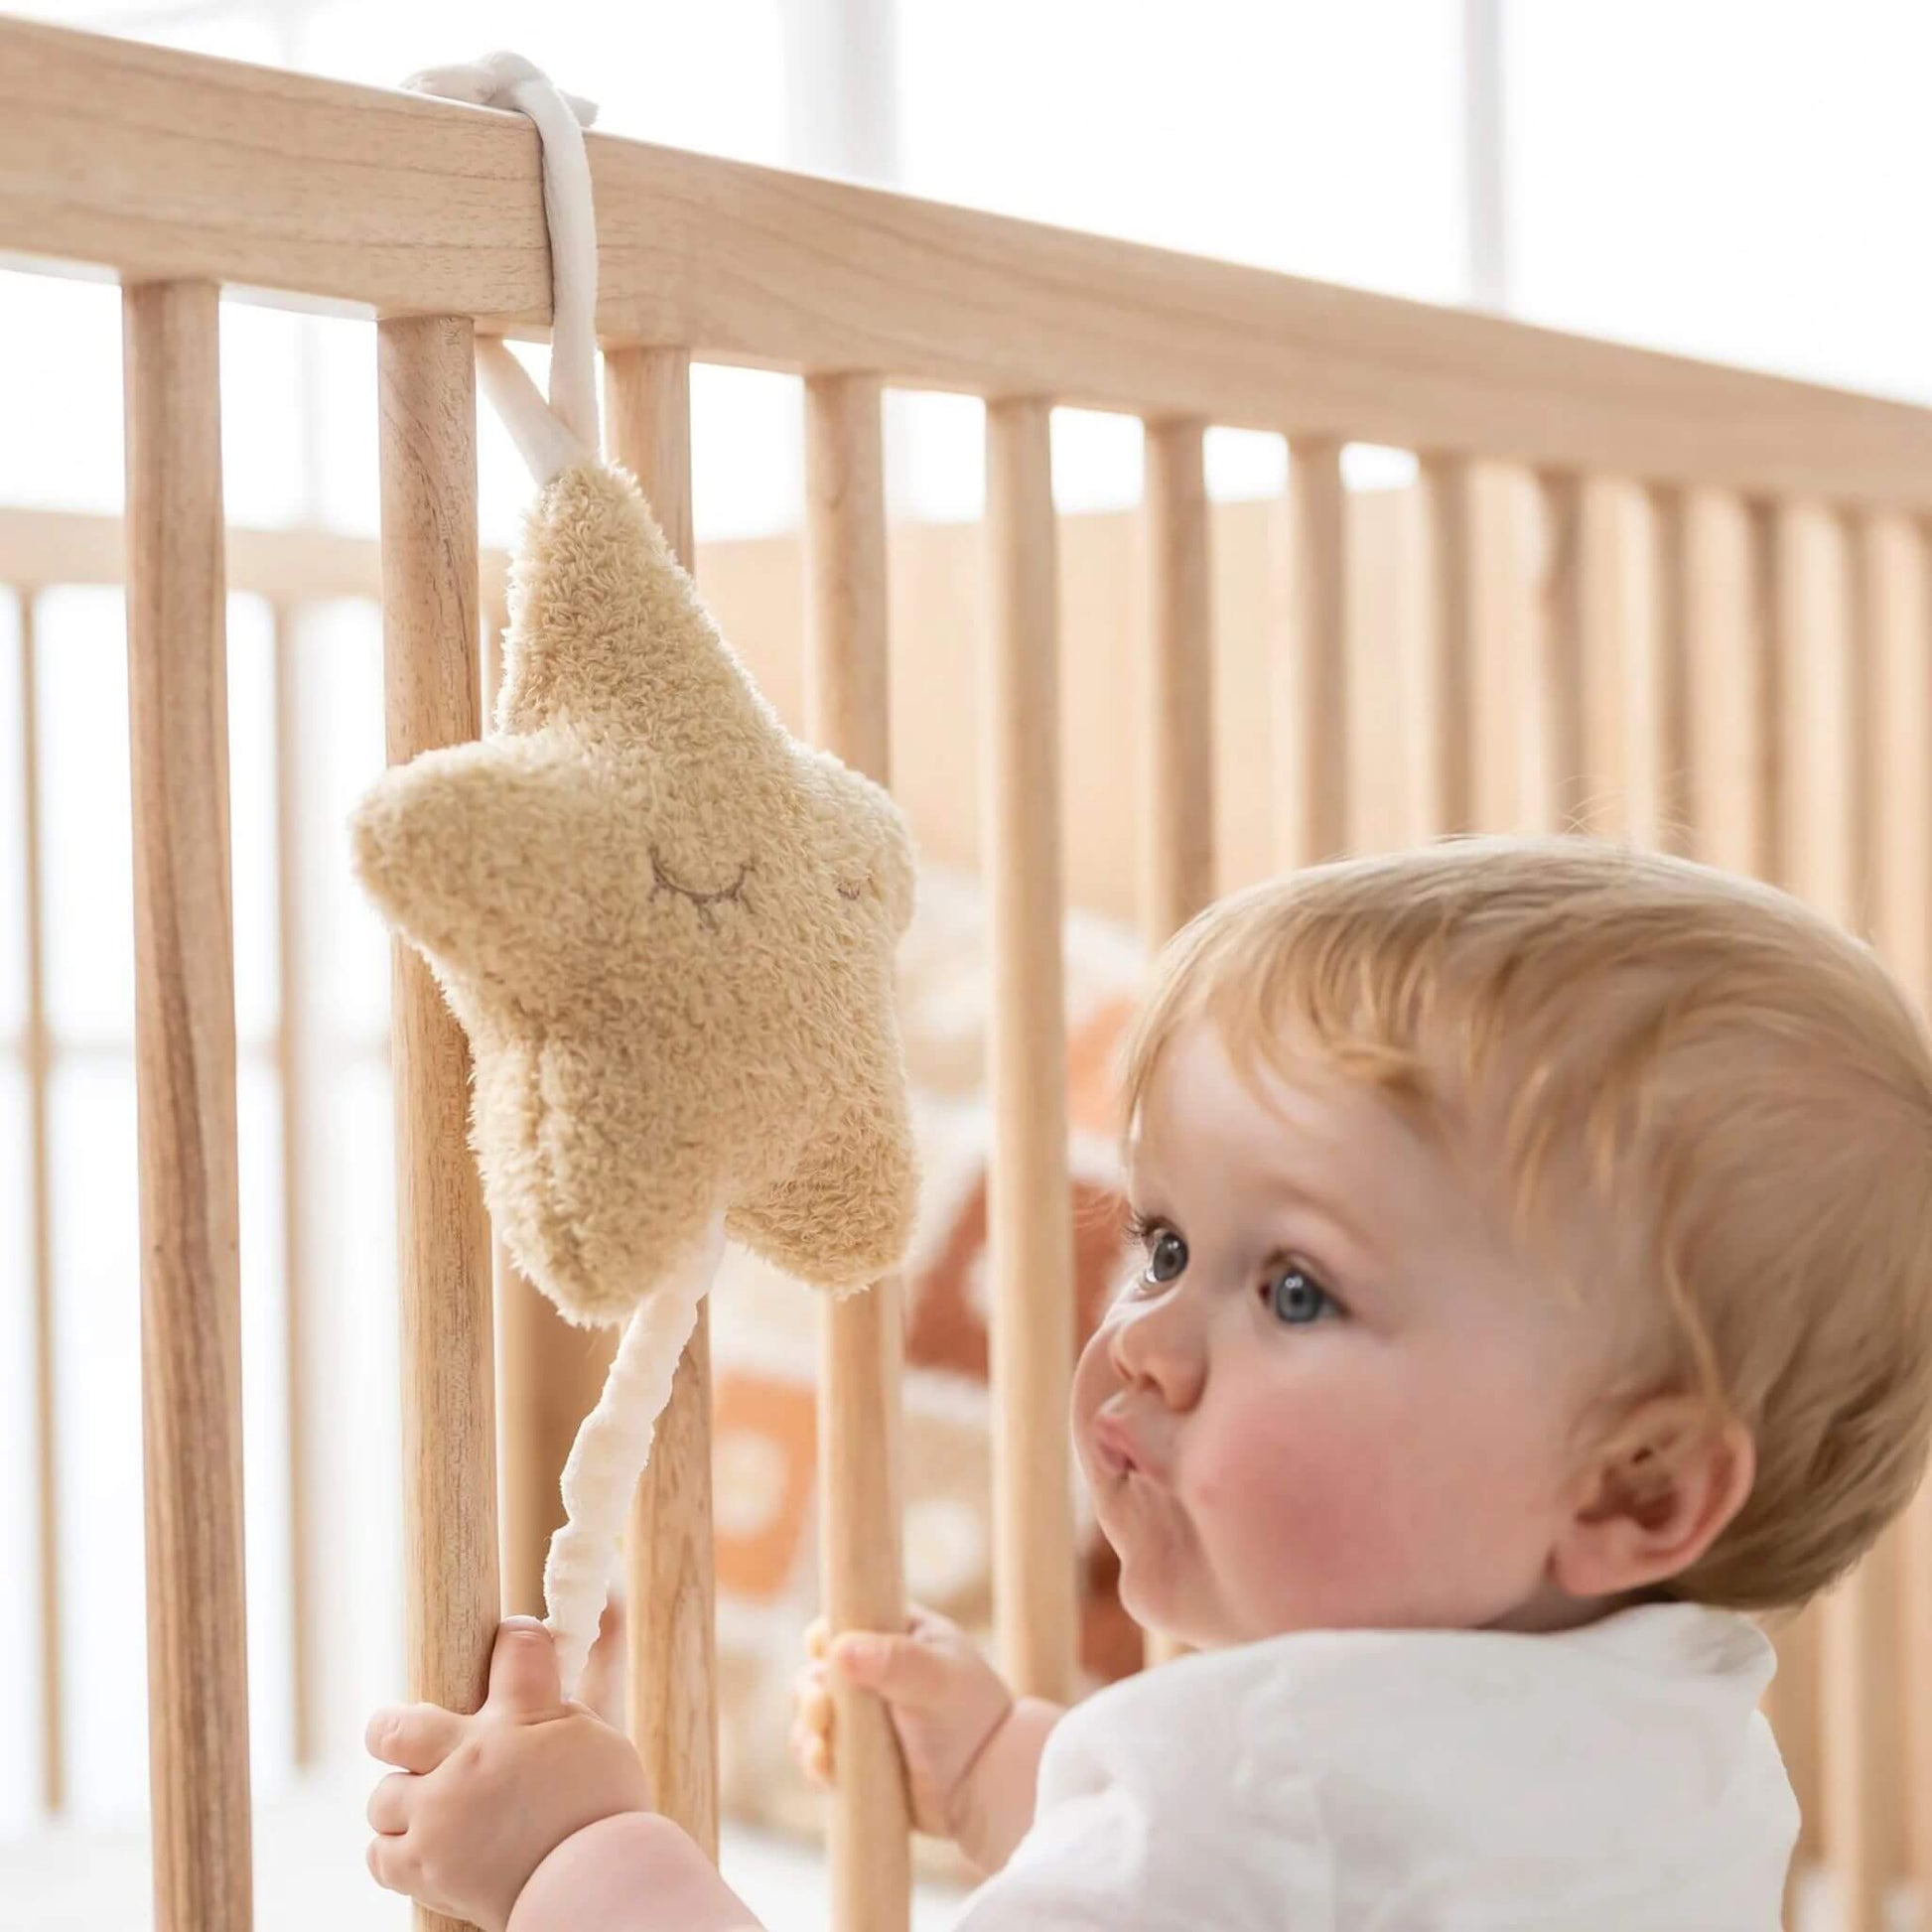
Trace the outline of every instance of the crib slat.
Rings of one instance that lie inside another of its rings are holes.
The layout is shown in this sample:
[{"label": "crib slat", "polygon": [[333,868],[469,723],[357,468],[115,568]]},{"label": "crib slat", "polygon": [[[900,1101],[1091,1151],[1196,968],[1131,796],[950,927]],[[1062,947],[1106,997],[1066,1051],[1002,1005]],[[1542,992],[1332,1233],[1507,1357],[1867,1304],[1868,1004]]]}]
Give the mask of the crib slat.
[{"label": "crib slat", "polygon": [[[886,519],[880,383],[866,375],[812,377],[806,384],[806,724],[808,736],[881,785],[890,782]],[[822,1313],[818,1443],[822,1588],[830,1629],[902,1629],[905,1617],[900,1529],[900,1376],[904,1335],[900,1283],[888,1277],[863,1294],[828,1301]],[[907,1802],[899,1753],[887,1710],[878,1699],[835,1691],[837,1782],[828,1814],[834,1927],[840,1932],[902,1932],[909,1922],[911,1880]]]},{"label": "crib slat", "polygon": [[1592,803],[1587,717],[1586,650],[1596,589],[1586,534],[1584,479],[1567,471],[1538,478],[1544,520],[1544,563],[1539,604],[1540,629],[1530,756],[1535,774],[1530,786],[1530,824],[1544,833],[1586,828]]},{"label": "crib slat", "polygon": [[1340,856],[1347,849],[1346,500],[1341,472],[1341,441],[1328,437],[1292,437],[1282,553],[1283,631],[1275,664],[1276,842],[1278,859],[1285,867],[1306,865]]},{"label": "crib slat", "polygon": [[142,1356],[154,1888],[157,1932],[246,1932],[252,1911],[242,1495],[234,996],[230,889],[217,290],[207,282],[130,286],[124,293],[129,655],[136,967],[136,1055],[143,1276]]},{"label": "crib slat", "polygon": [[27,1084],[37,1488],[37,1543],[40,1630],[42,1803],[51,1814],[65,1806],[65,1754],[55,1361],[55,1322],[49,1085],[52,1067],[52,1044],[46,1018],[43,898],[40,822],[41,792],[38,720],[38,600],[33,590],[18,595],[20,664],[22,862],[26,993],[25,1069]]},{"label": "crib slat", "polygon": [[[1845,537],[1858,699],[1855,837],[1863,865],[1855,883],[1857,911],[1884,959],[1922,1014],[1932,976],[1932,778],[1925,761],[1932,753],[1932,614],[1924,548],[1910,519],[1881,512],[1847,520]],[[1843,1803],[1865,1803],[1878,1898],[1899,1878],[1925,1885],[1931,1794],[1925,1775],[1932,1739],[1923,1706],[1932,1684],[1924,1655],[1924,1632],[1932,1626],[1932,1598],[1922,1593],[1932,1579],[1914,1574],[1927,1499],[1921,1492],[1867,1560],[1861,1725],[1844,1743],[1855,1769]]]},{"label": "crib slat", "polygon": [[[1869,592],[1871,770],[1866,799],[1872,845],[1874,933],[1879,950],[1923,1013],[1932,999],[1932,548],[1925,531],[1901,515],[1869,517],[1863,535]],[[1924,1898],[1932,1896],[1932,1650],[1923,1637],[1932,1627],[1932,1486],[1923,1485],[1893,1534],[1896,1575],[1893,1607],[1902,1776],[1897,1778],[1898,1867]]]},{"label": "crib slat", "polygon": [[1726,493],[1694,489],[1684,497],[1683,591],[1684,630],[1694,645],[1687,664],[1690,849],[1700,861],[1764,878],[1771,871],[1767,668],[1771,653],[1775,580],[1764,561],[1773,528],[1753,509]]},{"label": "crib slat", "polygon": [[[1847,589],[1832,523],[1815,504],[1780,504],[1759,511],[1756,536],[1759,595],[1769,606],[1768,701],[1774,721],[1769,798],[1776,879],[1828,917],[1851,926],[1857,917],[1863,862],[1858,846],[1857,790],[1865,759],[1858,738],[1861,639],[1848,622]],[[1876,1932],[1881,1901],[1869,1779],[1873,1729],[1869,1674],[1875,1605],[1870,1569],[1865,1565],[1807,1610],[1789,1639],[1791,1690],[1777,1708],[1801,1802],[1815,1795],[1816,1849],[1832,1875],[1847,1932]]]},{"label": "crib slat", "polygon": [[[503,1607],[508,1614],[544,1614],[543,1572],[550,1538],[563,1519],[560,1479],[576,1431],[599,1397],[615,1352],[617,1330],[575,1328],[518,1270],[503,1241],[491,1241],[495,1322],[498,1481]],[[484,613],[482,689],[483,730],[489,731],[502,674],[503,638],[508,620],[504,596],[486,568],[480,593]],[[602,1710],[620,1689],[616,1675],[605,1675],[601,1664],[598,1679],[588,1676],[579,1694]]]},{"label": "crib slat", "polygon": [[[1904,588],[1895,574],[1897,551],[1874,520],[1855,516],[1842,522],[1814,519],[1811,585],[1805,623],[1793,628],[1782,709],[1793,733],[1787,747],[1788,829],[1795,841],[1804,822],[1824,818],[1842,872],[1836,902],[1822,908],[1858,931],[1871,924],[1875,886],[1886,874],[1873,849],[1882,815],[1872,808],[1880,761],[1896,774],[1894,732],[1879,738],[1873,701],[1876,676],[1897,671],[1901,652],[1886,631],[1900,628]],[[1904,1734],[1899,1713],[1898,1612],[1904,1583],[1900,1534],[1888,1532],[1849,1579],[1826,1598],[1821,1609],[1823,1817],[1824,1855],[1838,1882],[1848,1932],[1880,1932],[1888,1883],[1900,1863],[1904,1806],[1896,1767]],[[1815,707],[1840,748],[1836,767],[1826,773],[1838,794],[1833,812],[1823,815],[1811,791],[1817,733],[1805,731],[1805,715]],[[1908,792],[1887,802],[1890,811],[1926,805]],[[1907,778],[1908,786],[1923,794],[1923,780]],[[1889,939],[1887,921],[1878,930],[1881,945]]]},{"label": "crib slat", "polygon": [[[716,1653],[711,1444],[711,1380],[708,1307],[701,1307],[632,1508],[628,1562],[628,1668],[631,1734],[639,1745],[659,1806],[716,1859],[718,1839]],[[615,351],[607,358],[607,438],[614,456],[636,477],[676,556],[689,570],[693,561],[690,468],[689,356],[680,349],[652,347]]]},{"label": "crib slat", "polygon": [[1072,1362],[1072,1226],[1067,1169],[1058,701],[1057,542],[1050,477],[1049,410],[1043,402],[1020,398],[987,405],[987,507],[992,624],[985,685],[986,872],[990,885],[995,984],[988,1064],[995,1134],[990,1175],[988,1264],[994,1292],[992,1350],[996,1619],[1005,1672],[1017,1692],[1066,1702],[1072,1696],[1076,1661],[1074,1531],[1067,1424]]},{"label": "crib slat", "polygon": [[[406,1637],[409,1695],[467,1712],[480,1708],[500,1604],[495,1495],[492,1337],[487,1223],[468,1139],[470,1061],[466,1038],[420,955],[399,941],[394,945],[392,1006],[402,1336]],[[473,326],[467,319],[422,316],[378,323],[382,569],[388,758],[393,764],[479,734],[477,472]],[[452,1922],[417,1908],[417,1925],[427,1931]]]},{"label": "crib slat", "polygon": [[1649,491],[1653,540],[1653,608],[1649,713],[1653,774],[1646,801],[1647,820],[1639,831],[1640,840],[1670,853],[1690,850],[1690,750],[1689,673],[1692,640],[1697,634],[1692,604],[1688,491],[1660,486]]},{"label": "crib slat", "polygon": [[1146,435],[1149,619],[1142,658],[1145,792],[1141,827],[1140,920],[1150,949],[1157,948],[1211,900],[1215,880],[1214,771],[1212,758],[1213,650],[1208,510],[1205,487],[1203,429],[1197,422],[1168,420],[1147,424]]},{"label": "crib slat", "polygon": [[[1717,861],[1769,880],[1788,881],[1789,863],[1782,836],[1780,701],[1791,626],[1788,517],[1780,504],[1755,502],[1743,506],[1740,601],[1744,621],[1731,641],[1744,658],[1732,688],[1718,701],[1733,707],[1734,784],[1737,813],[1735,854]],[[1822,1855],[1825,1796],[1823,1765],[1821,1613],[1815,1604],[1777,1632],[1778,1672],[1764,1700],[1800,1809],[1800,1825],[1787,1891],[1787,1916],[1794,1916],[1797,1885]]]},{"label": "crib slat", "polygon": [[281,1134],[284,1288],[284,1381],[288,1438],[292,1745],[295,1764],[306,1767],[317,1761],[321,1685],[312,1608],[327,1586],[312,1528],[313,1424],[307,1399],[309,1310],[307,1293],[306,1141],[308,1115],[303,1046],[306,1031],[300,852],[302,777],[293,607],[279,599],[270,607],[275,803],[278,1019],[275,1047]]},{"label": "crib slat", "polygon": [[1474,822],[1472,769],[1474,642],[1478,632],[1479,568],[1472,464],[1465,455],[1427,453],[1418,466],[1425,531],[1427,582],[1420,700],[1424,725],[1422,741],[1421,823],[1427,837],[1468,831]]},{"label": "crib slat", "polygon": [[[1216,856],[1213,749],[1213,645],[1208,506],[1204,477],[1204,432],[1198,421],[1161,420],[1146,425],[1146,536],[1149,566],[1148,621],[1141,651],[1142,795],[1139,911],[1143,936],[1152,955],[1214,897]],[[1182,1646],[1159,1632],[1146,1633],[1146,1661],[1152,1666],[1181,1654]]]}]

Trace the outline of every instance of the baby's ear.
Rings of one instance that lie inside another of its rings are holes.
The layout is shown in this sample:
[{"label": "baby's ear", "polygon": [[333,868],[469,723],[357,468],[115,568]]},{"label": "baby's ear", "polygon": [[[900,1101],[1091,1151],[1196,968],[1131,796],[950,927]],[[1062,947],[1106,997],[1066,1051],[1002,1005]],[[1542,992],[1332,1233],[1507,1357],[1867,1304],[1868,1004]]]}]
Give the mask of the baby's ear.
[{"label": "baby's ear", "polygon": [[1650,1397],[1630,1410],[1588,1450],[1572,1489],[1570,1513],[1552,1557],[1554,1581],[1573,1597],[1584,1599],[1612,1596],[1663,1583],[1693,1567],[1739,1511],[1749,1494],[1755,1470],[1753,1442],[1743,1424],[1714,1415],[1708,1403],[1686,1396]]}]

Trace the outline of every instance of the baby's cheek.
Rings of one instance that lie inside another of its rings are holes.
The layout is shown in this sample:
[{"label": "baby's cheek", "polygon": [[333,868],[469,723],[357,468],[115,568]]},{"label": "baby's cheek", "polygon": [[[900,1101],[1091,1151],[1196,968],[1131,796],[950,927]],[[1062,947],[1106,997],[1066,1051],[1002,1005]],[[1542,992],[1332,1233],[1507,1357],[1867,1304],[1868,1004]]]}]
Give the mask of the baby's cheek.
[{"label": "baby's cheek", "polygon": [[1277,1629],[1303,1622],[1353,1621],[1373,1612],[1371,1599],[1388,1585],[1403,1509],[1397,1474],[1395,1429],[1362,1403],[1311,1390],[1292,1395],[1274,1392],[1228,1407],[1193,1442],[1186,1483],[1190,1507],[1230,1603]]}]

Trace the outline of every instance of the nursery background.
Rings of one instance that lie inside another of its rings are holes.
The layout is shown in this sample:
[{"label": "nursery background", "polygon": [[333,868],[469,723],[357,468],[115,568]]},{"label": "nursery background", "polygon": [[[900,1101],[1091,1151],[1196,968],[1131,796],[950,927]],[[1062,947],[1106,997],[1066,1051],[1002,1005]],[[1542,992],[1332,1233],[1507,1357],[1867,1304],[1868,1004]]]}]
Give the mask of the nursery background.
[{"label": "nursery background", "polygon": [[[416,69],[512,46],[600,105],[600,129],[1288,271],[1932,403],[1932,263],[1921,216],[1932,166],[1932,13],[1916,0],[644,0],[620,8],[574,0],[221,0],[166,6],[58,4],[12,11],[199,52],[388,86]],[[252,1709],[257,1800],[270,1801],[297,1776],[289,1465],[281,1067],[299,1057],[308,1095],[300,1255],[314,1308],[302,1376],[316,1435],[308,1494],[330,1586],[303,1607],[333,1662],[313,1747],[325,1761],[354,1759],[363,1714],[402,1682],[387,936],[353,892],[339,845],[308,839],[295,881],[278,879],[268,607],[237,595],[229,610]],[[118,589],[52,590],[37,605],[38,870],[42,881],[61,1675],[0,1674],[0,1844],[40,1827],[42,1698],[58,1701],[66,1749],[65,1828],[137,1828],[145,1810],[139,1345],[124,637]],[[222,313],[224,483],[232,523],[373,535],[377,508],[374,332],[354,324],[229,304]],[[0,504],[113,515],[122,492],[119,295],[110,285],[0,270]],[[0,1549],[32,1550],[40,1538],[24,898],[27,843],[18,609],[0,592]],[[797,382],[706,365],[693,371],[696,528],[701,543],[795,531],[803,497]],[[302,820],[335,827],[381,759],[379,620],[372,604],[345,599],[302,616]],[[886,412],[889,503],[897,520],[971,521],[982,509],[981,405],[958,397],[892,395]],[[1054,419],[1054,491],[1066,513],[1130,507],[1143,492],[1139,422],[1063,410]],[[1273,495],[1284,478],[1279,438],[1210,431],[1209,491],[1221,500]],[[486,411],[480,424],[483,542],[509,542],[527,489],[521,465]],[[38,1655],[44,1600],[32,1566],[0,1566],[0,1656]],[[285,890],[299,900],[306,952],[301,1037],[284,1036],[276,901]],[[1383,486],[1414,468],[1402,453],[1351,448],[1350,483]]]}]

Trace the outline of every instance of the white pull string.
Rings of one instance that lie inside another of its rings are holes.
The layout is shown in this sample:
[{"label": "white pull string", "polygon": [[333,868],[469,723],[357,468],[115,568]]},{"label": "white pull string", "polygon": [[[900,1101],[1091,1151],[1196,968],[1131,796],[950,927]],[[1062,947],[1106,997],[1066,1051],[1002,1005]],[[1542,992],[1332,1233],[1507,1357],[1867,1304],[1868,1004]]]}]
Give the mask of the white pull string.
[{"label": "white pull string", "polygon": [[525,57],[500,51],[474,63],[428,69],[410,76],[404,86],[433,96],[521,112],[534,122],[540,138],[543,193],[551,261],[553,313],[549,404],[546,410],[523,369],[500,342],[479,342],[478,364],[491,399],[540,483],[601,448],[596,348],[598,249],[591,177],[582,130],[596,119],[596,104],[563,92]]}]

